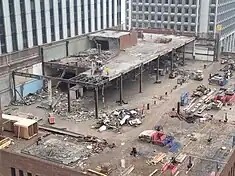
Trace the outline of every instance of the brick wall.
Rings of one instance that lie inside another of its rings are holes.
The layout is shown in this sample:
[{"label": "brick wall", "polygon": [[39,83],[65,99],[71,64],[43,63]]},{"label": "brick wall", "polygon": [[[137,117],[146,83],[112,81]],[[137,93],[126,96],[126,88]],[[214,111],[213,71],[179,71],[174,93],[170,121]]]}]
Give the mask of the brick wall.
[{"label": "brick wall", "polygon": [[137,44],[137,40],[138,34],[136,31],[133,31],[131,32],[127,35],[121,36],[120,39],[120,50],[122,50],[126,48],[129,48]]},{"label": "brick wall", "polygon": [[11,168],[15,168],[16,176],[19,176],[19,172],[20,170],[24,172],[24,175],[28,175],[26,174],[31,172],[32,176],[87,176],[87,175],[66,167],[63,167],[53,163],[31,157],[21,154],[15,153],[11,153],[5,150],[0,150],[0,176],[12,176],[11,173]]},{"label": "brick wall", "polygon": [[234,150],[228,161],[225,166],[222,170],[218,175],[219,176],[235,176],[235,150]]}]

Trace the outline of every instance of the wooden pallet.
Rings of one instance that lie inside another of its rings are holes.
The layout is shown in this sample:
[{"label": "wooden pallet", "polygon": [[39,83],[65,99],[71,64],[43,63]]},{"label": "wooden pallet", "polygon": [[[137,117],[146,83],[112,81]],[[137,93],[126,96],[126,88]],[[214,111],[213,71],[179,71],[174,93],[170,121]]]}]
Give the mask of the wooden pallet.
[{"label": "wooden pallet", "polygon": [[[4,148],[7,148],[11,144],[12,141],[12,139],[8,137],[3,137],[3,138],[1,137],[0,139],[1,139],[0,141],[0,149],[4,149]],[[2,139],[1,138],[2,138]]]},{"label": "wooden pallet", "polygon": [[152,158],[149,162],[150,164],[155,165],[162,161],[163,161],[163,160],[166,156],[166,154],[164,153],[158,153],[157,155]]}]

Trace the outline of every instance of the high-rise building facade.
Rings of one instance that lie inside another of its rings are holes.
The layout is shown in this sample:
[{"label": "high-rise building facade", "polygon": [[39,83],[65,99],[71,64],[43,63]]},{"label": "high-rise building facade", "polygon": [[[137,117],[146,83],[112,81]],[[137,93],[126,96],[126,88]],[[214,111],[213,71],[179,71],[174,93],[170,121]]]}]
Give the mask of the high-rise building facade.
[{"label": "high-rise building facade", "polygon": [[210,33],[221,32],[221,46],[227,51],[233,51],[235,48],[235,0],[127,0],[126,8],[127,22],[127,27],[132,28],[130,27],[144,28],[148,27],[157,28],[162,28],[173,29],[177,31],[184,32],[206,33]]},{"label": "high-rise building facade", "polygon": [[120,25],[125,23],[125,8],[126,0],[0,0],[0,54],[2,54],[27,48],[68,38],[102,29]]}]

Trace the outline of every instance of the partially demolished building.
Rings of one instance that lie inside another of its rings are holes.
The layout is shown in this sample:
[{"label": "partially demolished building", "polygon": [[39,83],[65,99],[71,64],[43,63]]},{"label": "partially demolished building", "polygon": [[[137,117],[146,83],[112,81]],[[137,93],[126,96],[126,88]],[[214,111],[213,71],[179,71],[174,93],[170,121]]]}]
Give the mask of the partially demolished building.
[{"label": "partially demolished building", "polygon": [[[9,74],[11,94],[12,101],[22,100],[25,104],[23,97],[29,93],[33,93],[42,88],[47,89],[48,97],[47,105],[49,109],[54,107],[55,102],[53,102],[53,98],[52,87],[64,89],[66,95],[60,95],[63,99],[63,107],[69,113],[73,113],[73,106],[71,98],[76,99],[83,96],[84,91],[94,91],[94,113],[92,117],[99,119],[99,97],[102,97],[102,101],[105,105],[105,96],[104,92],[111,84],[118,88],[119,94],[117,102],[121,105],[125,104],[123,80],[133,76],[138,78],[138,91],[143,93],[143,71],[147,70],[156,76],[156,83],[159,79],[160,69],[165,70],[173,70],[177,60],[184,66],[186,58],[192,59],[195,54],[195,40],[199,38],[193,34],[183,35],[166,30],[152,29],[143,29],[128,31],[121,31],[108,29],[82,36],[78,38],[47,45],[34,49],[35,53],[33,54],[28,51],[26,55],[18,63],[14,59],[10,59],[9,65],[3,63],[1,74]],[[0,158],[2,162],[0,165],[0,173],[5,176],[23,175],[52,176],[50,175],[62,176],[67,175],[76,176],[90,175],[83,170],[83,160],[115,147],[115,144],[110,144],[105,140],[90,136],[85,136],[67,130],[39,126],[39,130],[37,135],[28,140],[17,139],[13,142],[8,144],[6,149],[0,150]],[[25,82],[25,84],[18,86],[19,77],[25,77],[40,83],[37,87],[31,82]],[[213,54],[208,56],[218,59],[218,49],[215,40],[209,41],[215,44],[209,47],[214,47]],[[36,71],[27,67],[36,64],[40,64],[41,71]],[[223,166],[227,170],[222,172],[221,176],[226,176],[230,168],[230,164]],[[14,135],[6,130],[1,134],[14,138]],[[3,129],[5,124],[14,123],[10,118],[6,123],[2,123]],[[164,63],[164,67],[160,68],[160,63]],[[68,113],[62,115],[68,117]],[[3,92],[3,96],[8,97]],[[27,56],[30,56],[27,61]]]}]

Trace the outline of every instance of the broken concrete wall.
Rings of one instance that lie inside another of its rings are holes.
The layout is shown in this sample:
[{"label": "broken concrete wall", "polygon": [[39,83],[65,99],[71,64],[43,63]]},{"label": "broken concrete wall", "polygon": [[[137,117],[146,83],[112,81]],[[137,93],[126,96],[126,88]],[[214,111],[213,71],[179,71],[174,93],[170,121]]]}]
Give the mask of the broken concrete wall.
[{"label": "broken concrete wall", "polygon": [[[35,80],[31,80],[27,82],[17,86],[16,88],[19,93],[20,93],[22,97],[24,97],[31,93],[35,93],[41,89],[43,88],[43,80],[37,80],[33,79]],[[21,100],[20,96],[17,93],[17,100]]]},{"label": "broken concrete wall", "polygon": [[68,51],[69,55],[77,55],[79,52],[84,51],[92,47],[90,46],[92,45],[87,36],[83,36],[85,37],[81,37],[69,40],[69,42]]},{"label": "broken concrete wall", "polygon": [[1,101],[2,105],[8,105],[10,103],[12,95],[11,97],[11,86],[10,81],[11,77],[10,79],[10,74],[4,74],[6,75],[2,75],[0,78],[0,83],[1,81],[0,88],[0,93]]},{"label": "broken concrete wall", "polygon": [[119,45],[119,40],[117,39],[110,39],[112,38],[108,39],[109,45],[109,50],[115,53],[119,53],[120,50]]},{"label": "broken concrete wall", "polygon": [[11,53],[3,55],[0,56],[0,67],[1,65],[0,73],[2,74],[6,74],[13,70],[27,66],[28,66],[41,62],[41,58],[39,55],[39,47],[35,47],[33,48],[29,48],[24,50]]},{"label": "broken concrete wall", "polygon": [[83,176],[87,175],[75,170],[65,167],[61,167],[61,166],[48,161],[35,158],[24,155],[19,153],[15,153],[9,152],[5,150],[0,150],[1,165],[0,166],[0,175],[8,176],[12,176],[11,169],[12,168],[16,169],[15,170],[16,175],[18,175],[20,169],[21,170],[23,171],[24,175],[27,175],[27,173],[31,173],[31,175],[58,176],[63,176],[67,175],[72,176]]},{"label": "broken concrete wall", "polygon": [[44,61],[49,61],[58,59],[63,58],[66,56],[66,43],[64,40],[63,42],[59,42],[54,44],[46,45],[43,47],[44,51]]},{"label": "broken concrete wall", "polygon": [[235,59],[235,53],[233,52],[221,52],[221,57],[225,57],[226,58],[230,56],[231,56],[232,59]]},{"label": "broken concrete wall", "polygon": [[129,33],[131,34],[125,35],[120,37],[120,50],[122,50],[126,48],[129,48],[137,44],[137,40],[138,34],[136,31],[132,31],[132,32]]}]

